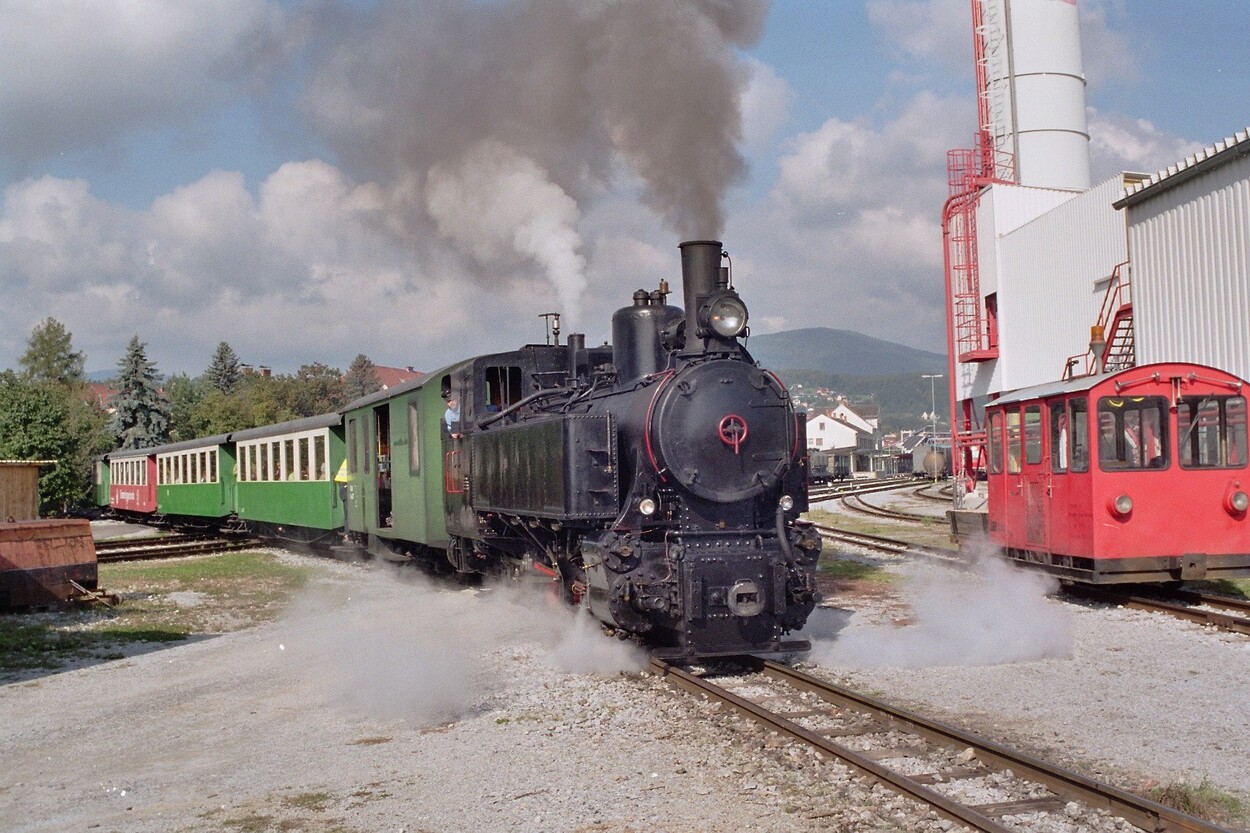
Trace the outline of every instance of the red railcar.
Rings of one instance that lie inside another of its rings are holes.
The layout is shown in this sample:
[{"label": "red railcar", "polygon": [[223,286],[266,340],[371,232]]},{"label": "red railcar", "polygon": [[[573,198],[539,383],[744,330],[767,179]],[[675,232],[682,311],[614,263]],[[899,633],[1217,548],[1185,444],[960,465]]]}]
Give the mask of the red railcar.
[{"label": "red railcar", "polygon": [[1011,392],[986,405],[989,460],[988,536],[1010,556],[1071,580],[1095,583],[1176,581],[1209,577],[1250,577],[1250,472],[1248,468],[1246,382],[1225,372],[1199,365],[1166,362]]},{"label": "red railcar", "polygon": [[109,473],[109,506],[115,510],[147,514],[154,513],[157,508],[157,475],[156,455],[149,448],[129,451],[116,451],[108,455]]}]

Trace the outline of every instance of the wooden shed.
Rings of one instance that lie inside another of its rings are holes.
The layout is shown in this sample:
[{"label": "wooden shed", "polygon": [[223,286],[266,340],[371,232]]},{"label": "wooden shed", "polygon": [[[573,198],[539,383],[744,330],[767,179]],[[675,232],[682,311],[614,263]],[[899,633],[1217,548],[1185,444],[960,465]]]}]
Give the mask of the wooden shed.
[{"label": "wooden shed", "polygon": [[14,522],[38,519],[39,498],[38,485],[39,472],[42,467],[54,465],[54,461],[32,461],[0,460],[0,522]]}]

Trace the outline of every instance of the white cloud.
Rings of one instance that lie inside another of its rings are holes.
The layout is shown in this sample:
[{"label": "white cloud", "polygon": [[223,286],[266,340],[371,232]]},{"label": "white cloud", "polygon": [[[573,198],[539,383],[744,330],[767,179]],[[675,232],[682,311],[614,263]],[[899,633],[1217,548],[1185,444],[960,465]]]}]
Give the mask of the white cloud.
[{"label": "white cloud", "polygon": [[741,100],[744,142],[749,150],[761,150],[770,144],[789,116],[790,110],[796,95],[785,79],[771,66],[753,58],[747,58],[750,76]]},{"label": "white cloud", "polygon": [[211,3],[188,3],[183,0],[96,0],[87,3],[76,0],[0,0],[0,114],[0,142],[5,148],[6,166],[24,172],[41,159],[94,146],[156,125],[179,124],[208,107],[236,96],[259,78],[284,50],[284,17],[278,6],[262,0],[223,0]]},{"label": "white cloud", "polygon": [[1121,171],[1131,171],[1150,174],[1162,169],[1199,149],[1201,143],[1166,133],[1147,120],[1133,117],[1120,113],[1104,113],[1088,107],[1088,120],[1091,139],[1091,170],[1093,182],[1101,181]]},{"label": "white cloud", "polygon": [[970,4],[965,0],[868,0],[866,11],[870,21],[883,33],[883,44],[910,59],[932,62],[944,70],[956,72],[961,75],[970,74],[972,69],[972,37]]}]

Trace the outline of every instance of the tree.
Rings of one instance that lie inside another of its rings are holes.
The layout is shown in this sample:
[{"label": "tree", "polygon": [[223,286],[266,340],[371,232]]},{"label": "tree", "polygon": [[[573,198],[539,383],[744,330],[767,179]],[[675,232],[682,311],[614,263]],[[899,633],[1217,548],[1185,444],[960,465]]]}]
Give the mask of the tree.
[{"label": "tree", "polygon": [[358,354],[352,362],[348,370],[344,380],[345,395],[347,400],[351,401],[375,392],[381,389],[382,383],[377,374],[375,365],[365,354]]},{"label": "tree", "polygon": [[290,402],[292,409],[301,417],[315,416],[333,411],[345,404],[348,398],[344,390],[343,375],[339,369],[316,362],[310,365],[304,365],[299,368],[290,389],[292,394]]},{"label": "tree", "polygon": [[233,350],[226,341],[222,341],[217,347],[210,364],[204,375],[207,382],[223,394],[231,394],[237,386],[242,374],[238,355]]},{"label": "tree", "polygon": [[160,377],[156,370],[156,365],[146,358],[146,345],[135,335],[129,342],[126,354],[118,363],[119,372],[116,382],[118,390],[115,403],[116,409],[113,421],[113,431],[122,448],[128,449],[152,447],[167,441],[169,420],[168,409],[159,389]]},{"label": "tree", "polygon": [[109,449],[112,441],[103,430],[107,419],[98,408],[75,395],[76,388],[22,379],[10,371],[0,372],[0,459],[51,460],[56,464],[42,470],[39,479],[41,515],[62,514],[82,504],[89,493],[93,458]]},{"label": "tree", "polygon": [[85,358],[82,352],[72,350],[72,336],[58,320],[48,317],[32,330],[25,353],[20,357],[19,362],[23,370],[23,378],[28,381],[75,386],[85,384]]}]

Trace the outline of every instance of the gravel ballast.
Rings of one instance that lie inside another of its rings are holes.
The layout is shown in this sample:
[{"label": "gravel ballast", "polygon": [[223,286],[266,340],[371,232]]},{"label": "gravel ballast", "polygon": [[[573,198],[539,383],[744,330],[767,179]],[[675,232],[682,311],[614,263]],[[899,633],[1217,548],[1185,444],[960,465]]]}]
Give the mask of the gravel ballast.
[{"label": "gravel ballast", "polygon": [[[316,567],[319,578],[281,622],[160,647],[149,652],[64,672],[8,681],[1,689],[0,829],[18,832],[78,830],[537,831],[947,830],[951,825],[740,720],[694,701],[639,671],[643,658],[565,610],[514,590],[450,591],[394,579],[387,571],[288,556]],[[996,738],[1133,781],[1207,778],[1224,788],[1247,793],[1250,640],[1205,632],[1162,616],[1046,601],[1027,607],[1009,593],[1007,606],[1053,630],[1066,620],[1069,643],[1029,635],[1028,621],[998,621],[1000,633],[1024,632],[1010,643],[1050,653],[1045,659],[991,659],[978,648],[952,651],[944,660],[998,663],[950,667],[871,668],[853,653],[889,640],[895,661],[909,661],[964,629],[990,626],[1000,613],[929,622],[904,587],[904,604],[859,600],[854,616],[826,614],[816,625],[818,672]],[[1079,830],[1091,820],[1074,818],[1065,826],[1029,828]],[[988,577],[986,596],[1004,592]]]}]

